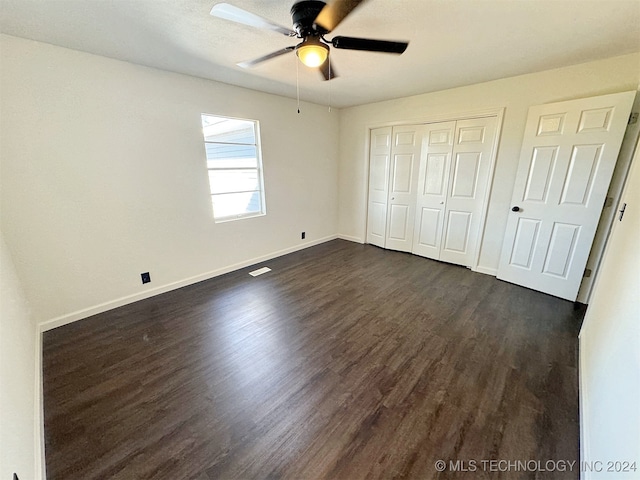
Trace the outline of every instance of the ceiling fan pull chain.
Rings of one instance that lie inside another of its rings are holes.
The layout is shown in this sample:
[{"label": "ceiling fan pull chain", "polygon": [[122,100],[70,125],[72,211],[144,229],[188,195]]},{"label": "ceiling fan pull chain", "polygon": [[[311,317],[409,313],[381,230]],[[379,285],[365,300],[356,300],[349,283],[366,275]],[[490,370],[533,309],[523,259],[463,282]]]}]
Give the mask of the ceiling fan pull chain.
[{"label": "ceiling fan pull chain", "polygon": [[296,64],[296,82],[297,102],[297,113],[300,114],[300,103],[299,82],[299,63],[296,58],[295,62]]},{"label": "ceiling fan pull chain", "polygon": [[[331,112],[332,94],[332,83],[329,81],[329,106],[328,111]],[[329,75],[329,79],[330,81],[332,78],[331,64],[330,57],[330,50],[327,56],[327,60],[329,63],[328,67]]]}]

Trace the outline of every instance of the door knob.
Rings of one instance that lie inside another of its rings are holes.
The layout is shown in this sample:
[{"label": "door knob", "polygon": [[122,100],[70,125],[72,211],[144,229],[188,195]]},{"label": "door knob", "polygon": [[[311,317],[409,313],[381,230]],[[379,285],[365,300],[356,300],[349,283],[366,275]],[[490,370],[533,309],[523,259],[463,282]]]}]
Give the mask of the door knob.
[{"label": "door knob", "polygon": [[518,212],[520,211],[520,207],[518,206],[514,206],[511,210],[514,212]]}]

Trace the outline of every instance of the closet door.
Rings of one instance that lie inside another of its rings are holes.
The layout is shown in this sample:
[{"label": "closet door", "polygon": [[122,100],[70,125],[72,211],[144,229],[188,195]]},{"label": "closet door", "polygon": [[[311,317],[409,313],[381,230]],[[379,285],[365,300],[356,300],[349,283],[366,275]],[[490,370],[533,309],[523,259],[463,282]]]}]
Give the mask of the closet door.
[{"label": "closet door", "polygon": [[387,225],[386,248],[401,251],[411,252],[413,242],[418,164],[421,152],[422,140],[425,126],[410,126],[394,127],[392,131],[392,141],[389,184],[389,195],[387,215]]},{"label": "closet door", "polygon": [[367,243],[382,247],[386,247],[386,234],[389,186],[389,173],[392,130],[390,126],[370,131],[370,167],[368,213],[367,224]]},{"label": "closet door", "polygon": [[445,209],[449,179],[449,175],[456,122],[445,122],[441,123],[425,125],[425,132],[419,166],[414,236],[412,253],[438,260],[440,259],[441,240],[445,216]]},{"label": "closet door", "polygon": [[495,116],[483,118],[456,121],[456,125],[446,204],[440,260],[470,267],[474,260],[479,242],[480,222],[484,207],[485,195],[489,184],[490,162],[494,144],[497,120]]}]

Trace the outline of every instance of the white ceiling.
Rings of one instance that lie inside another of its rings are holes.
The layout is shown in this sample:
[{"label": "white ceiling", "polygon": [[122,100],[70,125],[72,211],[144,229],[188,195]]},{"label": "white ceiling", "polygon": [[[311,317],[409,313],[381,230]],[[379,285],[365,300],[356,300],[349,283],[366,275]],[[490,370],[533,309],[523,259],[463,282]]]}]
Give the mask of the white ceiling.
[{"label": "white ceiling", "polygon": [[[403,56],[332,49],[333,62],[340,77],[330,82],[322,82],[318,73],[299,64],[300,92],[302,99],[318,103],[344,107],[439,90],[640,51],[640,0],[370,0],[356,9],[332,34],[411,41]],[[270,31],[262,31],[209,16],[209,10],[219,0],[0,0],[0,32],[157,68],[215,80],[290,97],[296,96],[296,58],[294,54],[285,55],[250,70],[244,70],[234,64],[295,44],[295,40]],[[289,12],[293,0],[227,0],[233,4],[288,27],[292,24]]]}]

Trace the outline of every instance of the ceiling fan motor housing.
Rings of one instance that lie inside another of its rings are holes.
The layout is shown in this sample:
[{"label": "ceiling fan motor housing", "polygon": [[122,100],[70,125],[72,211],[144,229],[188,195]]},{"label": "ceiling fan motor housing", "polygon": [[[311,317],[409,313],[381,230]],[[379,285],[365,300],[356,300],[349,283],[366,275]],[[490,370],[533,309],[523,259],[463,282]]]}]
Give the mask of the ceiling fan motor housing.
[{"label": "ceiling fan motor housing", "polygon": [[324,7],[326,5],[324,1],[318,0],[302,0],[293,4],[291,11],[294,29],[300,38],[305,38],[309,36],[320,36],[328,32],[318,25],[314,26],[314,21],[320,12]]}]

